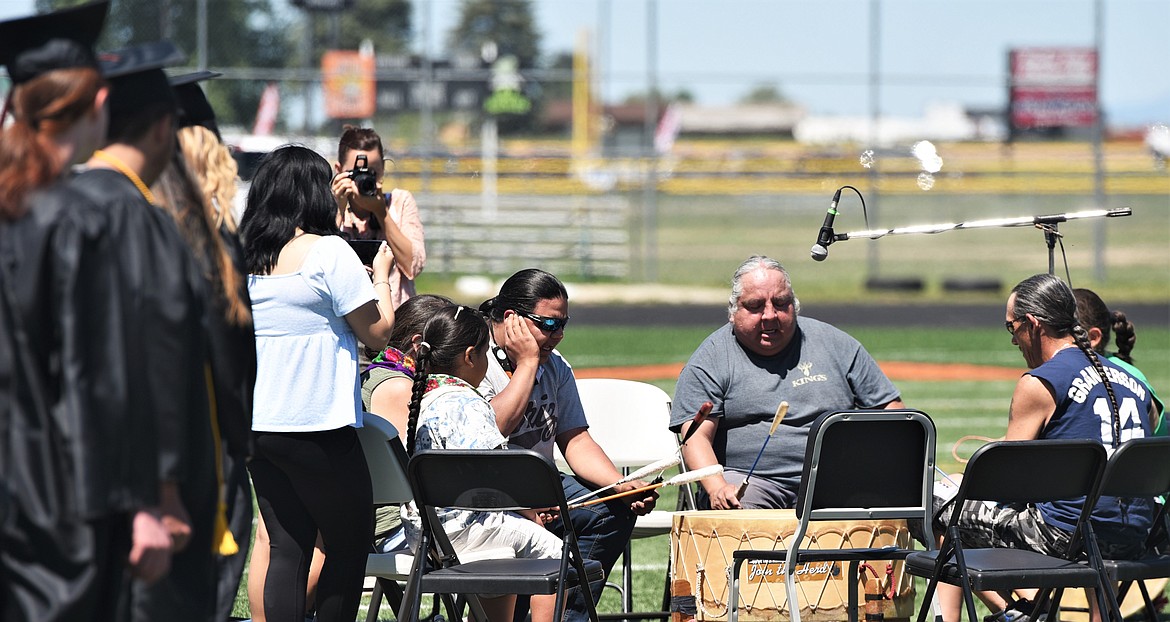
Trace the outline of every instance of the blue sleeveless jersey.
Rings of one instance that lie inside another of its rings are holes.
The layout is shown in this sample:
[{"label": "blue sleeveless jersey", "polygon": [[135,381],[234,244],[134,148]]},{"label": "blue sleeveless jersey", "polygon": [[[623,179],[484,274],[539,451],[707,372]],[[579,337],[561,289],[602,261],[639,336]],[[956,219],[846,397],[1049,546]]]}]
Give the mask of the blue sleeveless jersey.
[{"label": "blue sleeveless jersey", "polygon": [[[1052,389],[1057,403],[1054,413],[1041,433],[1041,439],[1091,439],[1101,442],[1112,456],[1114,429],[1110,400],[1100,375],[1084,352],[1075,346],[1058,351],[1053,358],[1028,373],[1040,379]],[[1139,541],[1145,537],[1152,523],[1153,503],[1152,498],[1123,498],[1102,496],[1092,511],[1094,530],[1102,541],[1116,542]],[[1153,395],[1146,385],[1104,357],[1098,357],[1112,385],[1120,416],[1120,442],[1152,435],[1148,415]],[[1082,500],[1072,500],[1038,505],[1046,522],[1071,531],[1077,521]]]}]

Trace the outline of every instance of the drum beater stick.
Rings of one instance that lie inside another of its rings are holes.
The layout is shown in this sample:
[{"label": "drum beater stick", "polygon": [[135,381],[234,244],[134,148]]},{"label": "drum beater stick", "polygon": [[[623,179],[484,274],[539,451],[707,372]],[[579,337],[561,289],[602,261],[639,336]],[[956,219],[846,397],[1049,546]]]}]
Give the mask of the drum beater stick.
[{"label": "drum beater stick", "polygon": [[646,486],[625,491],[604,497],[569,506],[570,510],[597,504],[617,498],[654,490],[663,486],[678,485],[689,483],[703,478],[722,473],[723,469],[722,465],[716,464],[676,475],[668,480]]},{"label": "drum beater stick", "polygon": [[713,408],[713,404],[709,401],[703,403],[696,414],[691,421],[688,429],[682,438],[680,445],[685,446],[686,442],[697,432],[700,426],[707,418]]},{"label": "drum beater stick", "polygon": [[[597,495],[618,485],[644,477],[652,473],[659,473],[680,463],[682,459],[678,451],[673,455],[662,459],[640,468],[611,484],[568,501],[568,505],[574,505]],[[700,424],[706,419],[713,407],[712,402],[704,402],[692,420],[689,427],[680,444],[684,446],[686,442],[698,429]],[[661,476],[655,483],[661,480]]]},{"label": "drum beater stick", "polygon": [[662,459],[645,466],[634,471],[613,483],[568,501],[569,506],[590,498],[597,495],[618,485],[642,478],[652,473],[659,473],[682,462],[680,457],[677,452],[675,454]]},{"label": "drum beater stick", "polygon": [[782,401],[779,405],[775,414],[769,433],[764,442],[752,466],[744,480],[740,485],[737,491],[736,496],[737,500],[741,499],[745,493],[749,483],[749,480],[765,450],[769,441],[786,415],[788,410],[788,402]]}]

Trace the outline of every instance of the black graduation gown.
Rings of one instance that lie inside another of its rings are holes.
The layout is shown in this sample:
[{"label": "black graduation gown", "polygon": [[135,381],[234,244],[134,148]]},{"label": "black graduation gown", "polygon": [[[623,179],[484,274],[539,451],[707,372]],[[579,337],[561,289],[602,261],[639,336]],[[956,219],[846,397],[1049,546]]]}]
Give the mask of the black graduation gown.
[{"label": "black graduation gown", "polygon": [[[241,550],[236,555],[219,558],[217,606],[214,619],[223,620],[230,617],[249,551],[254,515],[251,483],[245,463],[252,454],[251,420],[256,371],[255,328],[251,320],[240,326],[228,323],[224,315],[225,299],[217,292],[213,299],[216,303],[209,315],[212,369],[215,381],[215,395],[222,440],[228,526]],[[239,294],[246,305],[251,308],[241,245],[235,234],[223,228],[220,233],[235,269],[240,275]],[[206,257],[207,267],[215,258]]]},{"label": "black graduation gown", "polygon": [[[147,590],[135,588],[132,605],[136,619],[205,620],[215,604],[215,567],[211,551],[214,520],[218,498],[208,390],[208,362],[207,287],[200,267],[171,217],[156,206],[151,206],[128,178],[111,169],[89,169],[75,176],[69,184],[87,196],[111,222],[113,237],[119,241],[117,252],[119,273],[132,300],[122,317],[131,354],[128,374],[133,383],[129,408],[138,415],[153,417],[157,427],[158,477],[178,483],[184,505],[191,518],[192,537],[185,550],[174,557],[170,575]],[[192,605],[175,609],[175,601]]]},{"label": "black graduation gown", "polygon": [[123,306],[122,322],[127,345],[127,374],[132,384],[129,407],[139,416],[153,417],[158,430],[159,474],[163,479],[183,482],[196,475],[193,470],[205,469],[211,451],[207,388],[204,373],[206,354],[204,294],[198,266],[172,219],[160,209],[149,204],[131,181],[120,172],[108,169],[89,169],[73,177],[69,185],[86,196],[110,223],[111,235],[116,242],[117,269],[128,299]]},{"label": "black graduation gown", "polygon": [[[216,403],[222,437],[231,456],[242,461],[250,457],[253,451],[251,431],[253,398],[257,369],[256,343],[253,323],[249,321],[242,325],[232,325],[226,320],[224,311],[226,303],[219,292],[214,292],[209,316],[208,325],[210,340],[211,362],[215,383]],[[251,307],[241,244],[235,234],[224,229],[219,232],[232,261],[232,266],[240,276],[238,294],[246,306]],[[211,270],[216,259],[209,256],[202,260],[206,270]]]},{"label": "black graduation gown", "polygon": [[6,570],[25,578],[8,583],[3,619],[24,619],[31,611],[34,619],[100,619],[111,610],[108,601],[120,580],[129,544],[129,511],[157,502],[158,482],[155,418],[127,408],[131,379],[127,374],[122,318],[125,296],[118,275],[108,220],[76,193],[58,185],[29,196],[29,211],[17,221],[0,224],[0,314],[4,315],[0,377],[7,379],[7,398],[2,402],[4,425],[0,447],[0,475],[11,502],[0,548]]}]

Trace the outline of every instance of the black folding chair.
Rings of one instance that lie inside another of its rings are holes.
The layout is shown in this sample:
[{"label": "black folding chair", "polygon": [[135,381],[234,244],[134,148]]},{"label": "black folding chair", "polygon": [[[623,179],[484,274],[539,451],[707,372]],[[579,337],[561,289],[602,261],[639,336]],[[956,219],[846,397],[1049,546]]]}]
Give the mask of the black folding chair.
[{"label": "black folding chair", "polygon": [[[1100,489],[1102,496],[1123,497],[1152,497],[1170,493],[1170,437],[1152,437],[1125,441],[1109,458]],[[1123,602],[1130,588],[1136,584],[1143,598],[1146,617],[1151,622],[1158,622],[1158,613],[1143,580],[1170,578],[1170,556],[1157,550],[1156,543],[1166,538],[1166,506],[1162,505],[1158,511],[1146,543],[1148,552],[1137,560],[1104,560],[1104,567],[1111,581],[1121,583],[1115,597],[1118,603]]]},{"label": "black folding chair", "polygon": [[[994,591],[1005,593],[1017,588],[1039,588],[1042,592],[1038,608],[1046,598],[1042,595],[1056,588],[1095,588],[1102,614],[1118,615],[1108,595],[1103,566],[1088,522],[1106,463],[1106,451],[1099,442],[1084,440],[1036,440],[1032,441],[999,441],[986,444],[973,454],[964,472],[941,546],[936,550],[911,553],[905,560],[908,573],[929,579],[917,622],[924,622],[939,581],[961,587],[969,622],[978,622],[973,594],[977,591]],[[1051,556],[1030,550],[1006,548],[966,548],[961,541],[957,520],[966,501],[989,501],[999,503],[1034,503],[1082,499],[1082,510],[1067,549],[1062,556]],[[1055,620],[1062,592],[1058,589],[1050,604],[1049,619]],[[1082,552],[1088,556],[1088,564],[1077,563]]]},{"label": "black folding chair", "polygon": [[[363,416],[363,426],[357,430],[370,473],[375,506],[386,505],[397,505],[411,501],[413,497],[406,473],[407,455],[399,439],[397,430],[389,421],[379,416],[366,412]],[[400,613],[403,593],[399,585],[408,579],[415,559],[408,549],[386,553],[372,552],[368,554],[365,575],[375,579],[366,622],[376,622],[383,597],[388,600],[397,617]],[[449,617],[454,618],[458,610],[458,603],[446,595],[437,595],[443,602]],[[434,613],[439,613],[437,599]],[[432,551],[430,556],[437,558]]]},{"label": "black folding chair", "polygon": [[914,410],[859,410],[834,412],[820,417],[810,429],[795,512],[799,522],[786,550],[738,550],[733,553],[732,585],[729,591],[729,622],[737,621],[740,569],[745,560],[783,561],[790,620],[800,622],[800,608],[795,578],[798,564],[821,562],[848,561],[848,613],[850,622],[858,620],[858,563],[867,561],[904,559],[913,549],[897,547],[863,547],[834,549],[800,548],[811,521],[907,519],[923,523],[927,543],[933,541],[930,529],[936,432],[932,420],[922,412]]},{"label": "black folding chair", "polygon": [[[465,594],[556,594],[556,621],[562,618],[568,589],[588,590],[588,583],[603,580],[604,573],[600,563],[582,558],[571,522],[559,474],[551,461],[531,450],[435,450],[418,452],[408,464],[409,479],[422,520],[420,550],[425,550],[433,544],[442,555],[438,568],[426,563],[422,556],[416,556],[405,591],[400,619],[404,622],[416,622],[422,593]],[[461,563],[436,515],[437,508],[496,511],[529,509],[557,507],[564,532],[561,559],[491,559]],[[476,621],[488,622],[475,597],[467,600]],[[597,615],[591,597],[587,597],[590,619],[597,622]]]}]

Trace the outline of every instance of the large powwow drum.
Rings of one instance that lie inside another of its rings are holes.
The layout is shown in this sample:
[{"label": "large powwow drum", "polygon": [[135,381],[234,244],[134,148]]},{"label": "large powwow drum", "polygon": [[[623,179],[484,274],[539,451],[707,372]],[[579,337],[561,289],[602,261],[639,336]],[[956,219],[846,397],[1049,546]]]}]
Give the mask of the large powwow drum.
[{"label": "large powwow drum", "polygon": [[[732,553],[737,550],[785,551],[799,523],[792,510],[681,511],[674,516],[671,537],[672,580],[688,580],[696,600],[698,620],[724,621],[728,619],[729,577],[733,567]],[[802,620],[813,622],[847,620],[848,588],[847,581],[848,561],[802,564],[796,571],[797,598]],[[740,575],[739,618],[743,620],[780,621],[789,619],[789,601],[785,589],[783,563],[747,560],[742,564]],[[810,524],[801,548],[830,549],[895,546],[906,547],[912,541],[903,519],[853,522],[818,521]],[[866,580],[876,578],[882,597],[870,596],[871,607],[876,599],[886,620],[908,619],[915,614],[912,577],[904,572],[902,562],[875,561],[862,566],[859,576],[858,596],[863,613],[866,605]]]}]

